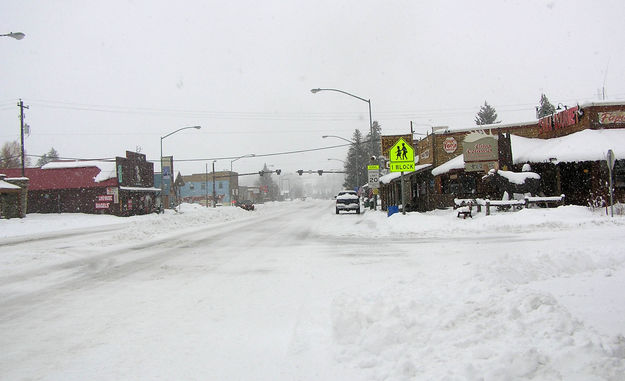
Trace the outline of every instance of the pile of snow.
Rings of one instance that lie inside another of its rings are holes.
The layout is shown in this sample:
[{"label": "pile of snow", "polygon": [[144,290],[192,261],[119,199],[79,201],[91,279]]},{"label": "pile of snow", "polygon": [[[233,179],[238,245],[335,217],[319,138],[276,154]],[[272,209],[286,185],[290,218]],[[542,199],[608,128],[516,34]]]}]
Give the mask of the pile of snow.
[{"label": "pile of snow", "polygon": [[497,173],[502,176],[506,178],[510,182],[516,184],[524,184],[528,178],[539,179],[541,178],[539,174],[530,171],[516,172],[501,170],[491,169],[486,176],[492,176]]},{"label": "pile of snow", "polygon": [[252,217],[250,213],[240,208],[232,207],[207,208],[196,204],[183,203],[176,210],[168,209],[161,215],[153,214],[124,217],[102,214],[65,213],[61,214],[29,214],[23,219],[16,218],[7,220],[0,219],[0,238],[4,238],[24,236],[34,236],[87,228],[112,227],[119,225],[121,231],[115,239],[129,239],[133,240],[161,235],[179,229],[192,229],[196,227],[225,222],[230,220]]},{"label": "pile of snow", "polygon": [[[397,213],[388,218],[385,212],[365,210],[363,215],[354,223],[347,223],[337,224],[331,214],[319,218],[313,225],[319,234],[332,236],[387,237],[398,235],[402,237],[448,237],[456,235],[470,235],[477,231],[487,231],[495,233],[515,233],[530,232],[537,229],[562,230],[573,230],[580,227],[589,227],[610,226],[625,227],[625,220],[621,217],[611,219],[605,215],[605,210],[601,209],[594,212],[585,207],[575,206],[562,206],[557,208],[527,208],[517,211],[498,211],[492,207],[490,216],[485,216],[485,209],[478,213],[476,207],[473,208],[473,218],[467,219],[457,218],[457,210],[450,209],[433,211],[426,213],[409,213],[405,215]],[[345,218],[356,217],[353,215],[345,215]]]}]

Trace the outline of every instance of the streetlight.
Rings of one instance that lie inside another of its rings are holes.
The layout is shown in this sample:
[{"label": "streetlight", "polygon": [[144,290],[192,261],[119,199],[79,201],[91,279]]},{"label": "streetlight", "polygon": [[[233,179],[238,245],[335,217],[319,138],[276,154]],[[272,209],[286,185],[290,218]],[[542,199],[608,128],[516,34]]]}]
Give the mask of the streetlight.
[{"label": "streetlight", "polygon": [[231,165],[230,171],[232,172],[233,170],[233,162],[234,162],[240,159],[245,158],[254,157],[257,155],[253,154],[246,154],[248,155],[241,156],[234,159],[230,161]]},{"label": "streetlight", "polygon": [[373,147],[374,138],[373,133],[373,129],[371,109],[371,103],[370,99],[366,99],[342,90],[329,88],[317,88],[315,89],[311,89],[310,91],[314,94],[315,94],[322,91],[332,91],[342,93],[344,94],[360,100],[364,102],[368,103],[369,115],[370,126],[371,146]]},{"label": "streetlight", "polygon": [[[189,127],[184,127],[176,130],[170,133],[160,137],[160,177],[161,199],[161,205],[162,207],[163,182],[163,139],[164,139],[180,131],[187,129],[201,129],[201,126],[187,126]],[[172,174],[174,173],[170,174],[170,180],[173,175]],[[171,184],[173,184],[173,181],[170,181]],[[170,185],[170,191],[172,187]]]},{"label": "streetlight", "polygon": [[9,37],[19,40],[23,39],[25,36],[25,34],[21,32],[11,32],[7,34],[0,34],[0,37]]},{"label": "streetlight", "polygon": [[[360,100],[364,102],[368,103],[369,116],[370,126],[370,142],[371,152],[374,153],[374,137],[372,120],[371,107],[371,103],[370,99],[366,99],[350,93],[339,89],[327,88],[317,88],[309,90],[314,94],[315,94],[321,91],[332,91],[341,93],[352,97]],[[379,153],[376,153],[375,156],[380,156]],[[377,203],[377,195],[376,197],[376,205]]]},{"label": "streetlight", "polygon": [[[253,154],[248,154],[236,158],[230,161],[231,165],[230,166],[230,179],[229,183],[230,187],[232,187],[232,180],[233,166],[233,162],[243,158],[254,157],[257,155]],[[238,190],[237,188],[236,199],[235,201],[238,201]],[[230,191],[230,193],[232,193],[232,189]],[[237,182],[237,187],[238,185],[238,180]]]},{"label": "streetlight", "polygon": [[[360,184],[359,175],[360,169],[359,156],[357,151],[355,149],[356,153],[357,164],[356,177],[356,182],[357,188],[360,188]],[[326,138],[330,137],[340,139],[345,141],[351,144],[355,147],[356,147],[356,142],[350,140],[339,136],[333,135],[323,135],[322,138]],[[337,159],[333,159],[329,158],[328,160],[336,160],[341,161],[347,166],[347,162]]]},{"label": "streetlight", "polygon": [[337,138],[345,141],[351,144],[355,144],[355,142],[351,140],[338,136],[334,135],[323,135],[322,138],[325,138],[323,139],[330,137]]}]

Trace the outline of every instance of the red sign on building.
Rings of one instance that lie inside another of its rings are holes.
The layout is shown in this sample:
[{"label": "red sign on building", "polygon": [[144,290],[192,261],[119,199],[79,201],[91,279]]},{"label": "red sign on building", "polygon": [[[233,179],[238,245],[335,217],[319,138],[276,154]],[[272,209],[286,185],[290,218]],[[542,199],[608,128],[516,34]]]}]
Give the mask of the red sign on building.
[{"label": "red sign on building", "polygon": [[95,209],[108,209],[110,205],[110,204],[106,202],[96,202],[95,205]]}]

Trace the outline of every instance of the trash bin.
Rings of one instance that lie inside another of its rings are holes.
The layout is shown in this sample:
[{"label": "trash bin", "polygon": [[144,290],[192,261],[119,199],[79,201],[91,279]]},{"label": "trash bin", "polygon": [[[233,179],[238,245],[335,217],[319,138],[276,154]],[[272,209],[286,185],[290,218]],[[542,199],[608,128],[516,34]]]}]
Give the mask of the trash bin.
[{"label": "trash bin", "polygon": [[387,211],[387,216],[390,217],[391,215],[399,212],[399,207],[396,205],[391,205],[393,206],[388,206]]}]

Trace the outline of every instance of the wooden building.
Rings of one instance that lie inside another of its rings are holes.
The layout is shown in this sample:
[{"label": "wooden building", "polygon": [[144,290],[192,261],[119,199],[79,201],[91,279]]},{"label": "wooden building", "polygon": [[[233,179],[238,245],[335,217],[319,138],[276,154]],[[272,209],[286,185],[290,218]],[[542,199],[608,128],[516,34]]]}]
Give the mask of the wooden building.
[{"label": "wooden building", "polygon": [[[452,206],[454,198],[500,197],[490,185],[482,181],[485,171],[467,170],[463,155],[462,145],[468,135],[480,132],[497,138],[497,158],[492,165],[499,169],[521,172],[523,164],[529,163],[533,171],[541,175],[541,192],[547,195],[565,195],[566,204],[586,205],[605,201],[608,191],[607,187],[608,171],[604,156],[608,149],[615,149],[617,159],[614,171],[616,200],[625,202],[625,150],[619,151],[621,138],[625,133],[625,102],[601,102],[572,107],[533,122],[501,125],[476,126],[466,129],[450,130],[445,128],[433,129],[431,133],[414,143],[415,153],[419,165],[430,164],[430,168],[423,167],[415,172],[405,174],[406,210],[423,211]],[[383,207],[397,202],[400,186],[398,178],[391,178],[381,189]],[[561,144],[573,144],[563,156],[564,147],[555,152],[551,147]],[[617,131],[607,138],[599,132],[607,130]],[[594,147],[591,155],[588,144]],[[574,137],[585,136],[581,141]]]},{"label": "wooden building", "polygon": [[[125,157],[118,157],[113,161],[60,161],[49,163],[39,168],[25,168],[25,176],[29,179],[27,213],[87,213],[110,214],[124,216],[149,213],[158,209],[159,203],[160,189],[154,187],[153,163],[147,162],[145,155],[127,151]],[[21,175],[21,169],[2,169],[0,172],[10,176]]]}]

